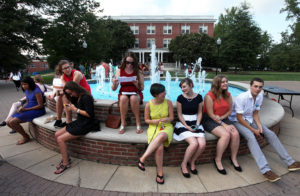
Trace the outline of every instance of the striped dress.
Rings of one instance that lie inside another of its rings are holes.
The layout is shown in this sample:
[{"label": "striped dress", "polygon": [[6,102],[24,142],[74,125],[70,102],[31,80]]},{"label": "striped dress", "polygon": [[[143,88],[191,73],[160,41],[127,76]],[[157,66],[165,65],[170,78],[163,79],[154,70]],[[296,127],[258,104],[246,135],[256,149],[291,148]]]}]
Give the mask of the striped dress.
[{"label": "striped dress", "polygon": [[[199,93],[195,98],[191,99],[186,98],[182,95],[178,96],[177,101],[181,104],[182,108],[182,114],[183,118],[188,126],[196,125],[197,119],[198,109],[199,105],[203,100],[202,96]],[[194,132],[189,131],[179,120],[175,125],[173,138],[178,141],[181,141],[187,138],[192,137],[205,137],[205,134],[202,125]]]}]

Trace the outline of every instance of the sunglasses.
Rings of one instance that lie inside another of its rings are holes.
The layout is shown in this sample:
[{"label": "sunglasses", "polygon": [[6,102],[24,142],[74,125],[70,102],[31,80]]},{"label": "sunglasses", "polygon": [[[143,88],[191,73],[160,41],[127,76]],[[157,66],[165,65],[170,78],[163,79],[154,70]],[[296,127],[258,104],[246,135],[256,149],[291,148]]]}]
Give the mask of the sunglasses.
[{"label": "sunglasses", "polygon": [[130,64],[133,65],[135,63],[133,62],[125,61],[126,64]]}]

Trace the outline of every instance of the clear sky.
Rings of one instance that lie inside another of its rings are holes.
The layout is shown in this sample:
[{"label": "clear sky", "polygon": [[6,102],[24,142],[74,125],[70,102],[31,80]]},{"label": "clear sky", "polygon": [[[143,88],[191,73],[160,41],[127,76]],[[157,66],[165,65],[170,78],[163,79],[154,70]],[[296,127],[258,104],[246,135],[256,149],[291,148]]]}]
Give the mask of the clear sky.
[{"label": "clear sky", "polygon": [[[105,9],[101,15],[117,16],[122,15],[212,15],[215,19],[219,18],[220,14],[225,13],[225,9],[229,9],[234,6],[240,6],[244,0],[98,0],[102,9]],[[247,0],[247,2],[250,6],[250,12],[252,15],[254,20],[263,31],[267,31],[275,42],[280,42],[281,38],[280,33],[288,29],[289,24],[286,20],[286,13],[280,13],[280,9],[284,8],[285,4],[284,0]]]}]

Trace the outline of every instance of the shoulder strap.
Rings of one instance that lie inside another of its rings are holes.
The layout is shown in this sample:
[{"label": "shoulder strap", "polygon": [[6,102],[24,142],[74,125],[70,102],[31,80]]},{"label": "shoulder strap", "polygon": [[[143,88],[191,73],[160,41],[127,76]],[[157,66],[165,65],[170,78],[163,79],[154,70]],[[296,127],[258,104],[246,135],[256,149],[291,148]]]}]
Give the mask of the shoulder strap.
[{"label": "shoulder strap", "polygon": [[113,113],[112,112],[112,108],[114,104],[118,104],[118,101],[117,101],[113,103],[112,103],[109,108],[108,113],[109,114]]}]

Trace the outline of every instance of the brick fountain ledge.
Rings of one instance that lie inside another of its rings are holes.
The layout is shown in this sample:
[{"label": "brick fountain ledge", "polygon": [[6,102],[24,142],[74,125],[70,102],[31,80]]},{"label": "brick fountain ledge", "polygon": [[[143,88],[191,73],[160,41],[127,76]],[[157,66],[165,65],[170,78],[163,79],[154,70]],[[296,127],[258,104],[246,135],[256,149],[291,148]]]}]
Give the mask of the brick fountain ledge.
[{"label": "brick fountain ledge", "polygon": [[[134,116],[130,110],[127,121],[128,126],[123,135],[117,134],[118,130],[105,127],[104,123],[110,104],[114,102],[113,100],[96,100],[95,105],[95,112],[96,116],[101,122],[101,132],[92,132],[76,140],[68,142],[68,149],[71,156],[79,158],[108,164],[127,165],[136,165],[138,159],[144,152],[147,146],[147,125],[143,125],[144,132],[141,134],[136,134],[134,125],[135,121]],[[29,129],[39,143],[51,150],[58,151],[58,147],[54,137],[55,129],[52,122],[44,124],[44,120],[51,115],[55,115],[55,104],[52,100],[47,100],[47,105],[48,107],[46,115],[35,119],[29,125]],[[260,113],[262,123],[263,123],[277,134],[279,133],[280,121],[284,115],[284,111],[281,105],[265,97]],[[184,155],[187,144],[183,142],[172,141],[170,147],[165,149],[164,160],[164,165],[172,165],[176,166],[180,165]],[[206,132],[206,148],[198,160],[198,163],[206,163],[212,161],[215,156],[216,150],[217,138],[213,135]],[[242,137],[238,154],[240,155],[249,153],[246,141]],[[249,85],[236,82],[230,82],[231,85],[247,89]],[[147,165],[155,165],[154,158],[153,156],[147,160]],[[259,145],[262,147],[268,144],[264,139],[259,139]],[[144,122],[143,112],[145,104],[140,107],[141,113],[141,121]],[[227,149],[223,156],[224,158],[229,157],[230,153],[229,149]],[[177,118],[176,104],[173,102],[175,118]],[[119,109],[115,106],[113,110],[114,113],[119,113]]]}]

